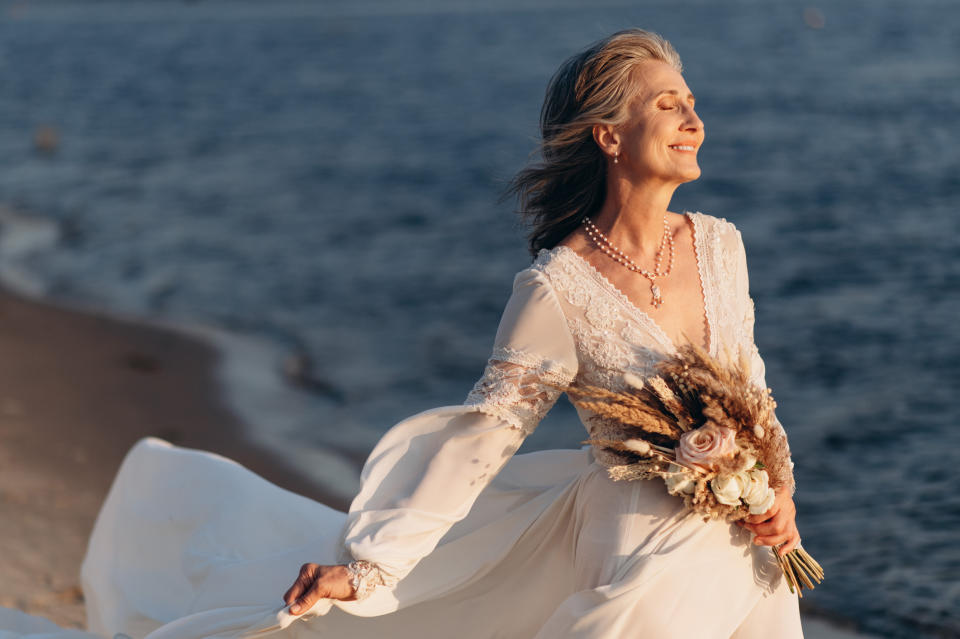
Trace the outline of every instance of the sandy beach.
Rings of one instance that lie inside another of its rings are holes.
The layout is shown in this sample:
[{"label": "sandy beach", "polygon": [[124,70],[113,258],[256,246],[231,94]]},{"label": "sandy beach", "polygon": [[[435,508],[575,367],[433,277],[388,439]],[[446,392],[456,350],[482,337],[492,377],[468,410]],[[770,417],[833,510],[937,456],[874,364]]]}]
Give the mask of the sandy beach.
[{"label": "sandy beach", "polygon": [[[230,457],[276,484],[342,509],[348,504],[329,497],[321,486],[285,467],[283,461],[244,440],[244,426],[222,401],[216,374],[218,354],[210,345],[173,331],[26,299],[0,290],[0,522],[0,605],[46,617],[66,627],[84,628],[85,619],[79,573],[87,539],[97,513],[124,454],[142,436],[157,436],[179,445],[212,451]],[[804,620],[807,639],[841,639],[864,636],[808,615]]]},{"label": "sandy beach", "polygon": [[138,439],[152,434],[179,445],[213,451],[231,457],[276,484],[341,508],[346,505],[326,498],[322,488],[283,467],[282,461],[244,441],[242,424],[221,402],[215,374],[217,354],[210,346],[173,332],[27,300],[5,291],[0,292],[0,516],[0,604],[49,618],[66,627],[84,628],[83,599],[79,584],[80,566],[94,520],[124,454]]}]

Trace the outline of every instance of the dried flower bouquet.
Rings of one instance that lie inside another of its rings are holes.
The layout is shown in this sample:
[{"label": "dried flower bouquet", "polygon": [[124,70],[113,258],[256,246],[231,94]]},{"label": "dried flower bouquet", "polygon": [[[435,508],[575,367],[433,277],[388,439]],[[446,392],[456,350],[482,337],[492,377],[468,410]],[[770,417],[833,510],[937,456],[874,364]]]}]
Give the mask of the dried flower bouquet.
[{"label": "dried flower bouquet", "polygon": [[[659,375],[645,381],[629,373],[624,376],[630,388],[620,393],[593,386],[576,386],[565,389],[574,404],[622,425],[627,435],[622,439],[591,439],[585,442],[620,453],[628,462],[608,467],[608,473],[613,480],[663,479],[670,494],[679,496],[706,520],[723,518],[731,522],[768,511],[779,488],[794,485],[786,437],[774,418],[775,403],[769,389],[760,389],[750,381],[749,362],[742,357],[736,366],[726,367],[698,346],[688,345],[657,365]],[[772,549],[792,591],[802,596],[802,587],[811,589],[824,578],[821,566],[800,546],[783,555],[776,546]]]}]

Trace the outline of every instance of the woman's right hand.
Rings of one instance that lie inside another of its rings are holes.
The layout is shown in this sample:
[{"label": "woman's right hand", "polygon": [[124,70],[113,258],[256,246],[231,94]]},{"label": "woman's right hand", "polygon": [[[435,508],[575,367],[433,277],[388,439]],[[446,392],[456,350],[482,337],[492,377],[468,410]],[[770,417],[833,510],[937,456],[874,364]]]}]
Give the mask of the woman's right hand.
[{"label": "woman's right hand", "polygon": [[286,592],[283,597],[285,603],[290,606],[290,613],[296,615],[307,611],[318,601],[322,598],[328,598],[340,600],[351,600],[355,599],[354,589],[350,581],[351,576],[346,565],[323,565],[308,563],[301,567],[299,575],[293,584]]}]

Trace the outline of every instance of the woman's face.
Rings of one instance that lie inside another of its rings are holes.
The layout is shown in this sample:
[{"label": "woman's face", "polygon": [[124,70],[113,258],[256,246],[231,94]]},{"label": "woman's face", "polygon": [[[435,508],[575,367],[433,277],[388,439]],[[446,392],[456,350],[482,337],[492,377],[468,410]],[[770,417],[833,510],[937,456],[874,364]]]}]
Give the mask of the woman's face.
[{"label": "woman's face", "polygon": [[628,105],[628,120],[618,128],[621,143],[618,164],[632,176],[645,181],[651,180],[676,185],[697,179],[701,175],[696,156],[704,139],[704,126],[694,110],[694,99],[681,74],[668,64],[660,61],[649,61],[641,64],[634,72],[637,85],[636,95]]}]

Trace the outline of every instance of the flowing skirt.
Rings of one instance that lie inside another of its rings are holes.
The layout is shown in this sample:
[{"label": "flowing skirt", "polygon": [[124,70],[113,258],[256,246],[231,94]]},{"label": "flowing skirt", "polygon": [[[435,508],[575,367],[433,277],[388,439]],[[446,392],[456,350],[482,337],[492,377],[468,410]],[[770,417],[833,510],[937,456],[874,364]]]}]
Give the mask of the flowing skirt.
[{"label": "flowing skirt", "polygon": [[[546,451],[514,456],[477,500],[467,517],[450,529],[437,548],[391,591],[381,588],[362,602],[321,601],[303,617],[290,616],[281,598],[305,562],[337,564],[345,514],[277,487],[231,461],[209,453],[178,448],[153,438],[140,441],[126,457],[97,521],[82,571],[90,633],[109,638],[120,632],[136,639],[184,639],[275,634],[293,638],[415,638],[456,636],[460,639],[622,639],[628,637],[721,639],[802,638],[796,595],[790,593],[769,548],[750,545],[750,533],[732,524],[702,521],[656,481],[612,482],[586,449]],[[0,614],[0,637],[52,636],[51,623],[4,610]],[[63,639],[79,639],[83,633],[64,632]]]}]

